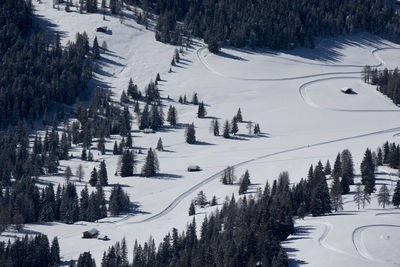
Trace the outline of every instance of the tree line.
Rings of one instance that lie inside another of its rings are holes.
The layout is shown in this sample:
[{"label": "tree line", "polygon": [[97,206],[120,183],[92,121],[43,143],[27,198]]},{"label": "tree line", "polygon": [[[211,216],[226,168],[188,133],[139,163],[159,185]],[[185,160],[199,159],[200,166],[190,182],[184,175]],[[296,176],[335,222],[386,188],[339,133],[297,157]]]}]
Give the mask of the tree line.
[{"label": "tree line", "polygon": [[[150,0],[146,2],[147,9],[152,8],[153,12],[159,15],[156,30],[156,39],[164,42],[177,43],[179,34],[183,32],[189,32],[195,36],[203,38],[209,46],[210,51],[217,52],[219,43],[225,43],[236,47],[251,46],[263,46],[275,49],[291,49],[297,46],[315,47],[314,37],[319,36],[336,36],[342,34],[353,34],[360,31],[367,31],[371,33],[393,37],[397,39],[399,35],[399,20],[392,2],[379,0],[356,1],[348,0],[311,1],[305,0],[294,0],[250,1],[242,0],[214,1],[202,0],[198,1],[180,0]],[[184,21],[184,29],[178,24],[176,20]]]},{"label": "tree line", "polygon": [[386,67],[382,72],[376,68],[372,68],[369,66],[363,67],[363,78],[364,82],[377,86],[377,90],[391,99],[396,105],[400,104],[400,74],[398,68],[396,68],[393,70],[388,70]]}]

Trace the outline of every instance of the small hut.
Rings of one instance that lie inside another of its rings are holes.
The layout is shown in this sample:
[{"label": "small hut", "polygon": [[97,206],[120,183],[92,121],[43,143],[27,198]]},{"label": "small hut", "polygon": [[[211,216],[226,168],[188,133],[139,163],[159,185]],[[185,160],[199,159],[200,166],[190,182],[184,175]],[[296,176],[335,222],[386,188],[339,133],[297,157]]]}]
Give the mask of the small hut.
[{"label": "small hut", "polygon": [[83,232],[83,234],[82,238],[95,238],[99,233],[100,232],[96,229],[95,228],[91,229],[87,231]]}]

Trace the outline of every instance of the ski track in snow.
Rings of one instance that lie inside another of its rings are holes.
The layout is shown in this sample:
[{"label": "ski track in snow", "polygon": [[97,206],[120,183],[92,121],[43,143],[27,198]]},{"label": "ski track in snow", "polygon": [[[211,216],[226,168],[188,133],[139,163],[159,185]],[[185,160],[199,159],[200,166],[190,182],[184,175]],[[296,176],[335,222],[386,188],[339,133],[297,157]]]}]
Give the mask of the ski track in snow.
[{"label": "ski track in snow", "polygon": [[371,261],[374,261],[378,263],[388,263],[380,259],[378,259],[372,256],[368,251],[365,245],[363,238],[363,231],[364,231],[369,228],[376,227],[391,227],[400,228],[400,225],[382,224],[376,224],[372,225],[367,225],[356,228],[353,232],[352,237],[353,244],[356,250],[361,257]]},{"label": "ski track in snow", "polygon": [[[400,131],[400,127],[393,128],[354,136],[341,138],[322,142],[308,145],[305,145],[272,153],[264,155],[251,159],[232,165],[232,167],[236,168],[255,161],[283,154],[306,149],[325,145],[334,143],[356,139],[370,136],[383,134]],[[205,179],[184,192],[176,198],[164,209],[160,212],[148,218],[139,221],[129,222],[131,224],[135,224],[148,222],[153,221],[168,214],[170,212],[184,199],[197,190],[222,175],[223,169]],[[132,216],[127,216],[114,223],[119,223],[127,220]]]},{"label": "ski track in snow", "polygon": [[[341,138],[313,144],[309,145],[305,145],[268,154],[244,161],[231,166],[236,168],[255,161],[283,154],[305,149],[324,145],[339,142],[366,137],[369,136],[383,134],[400,131],[400,127],[388,129],[354,136]],[[142,220],[127,222],[130,224],[136,224],[149,222],[160,218],[166,215],[174,209],[180,202],[203,186],[221,176],[224,170],[222,170],[208,177],[179,195],[164,209],[158,213]],[[210,72],[220,76],[233,79],[249,81],[281,81],[292,80],[332,75],[361,74],[361,72],[339,72],[325,73],[310,75],[294,77],[270,79],[268,78],[257,78],[253,79],[227,76],[216,71],[210,66],[202,54],[206,47],[201,47],[196,51],[198,59]],[[332,79],[360,79],[360,77],[351,77],[342,76],[338,77],[324,78],[308,82],[300,86],[299,91],[301,96],[305,102],[311,106],[318,108],[321,108],[313,102],[306,93],[306,87],[311,84]],[[384,50],[396,49],[400,49],[400,48],[388,47],[383,48],[376,48],[370,52],[377,58],[380,63],[372,67],[380,67],[385,66],[385,62],[381,59],[377,53]],[[330,109],[334,111],[359,112],[400,112],[400,110],[358,110],[336,109]],[[320,64],[313,63],[316,65],[335,67],[365,67],[360,65],[342,65]],[[119,224],[127,220],[133,216],[129,215],[113,223]],[[310,64],[314,64],[312,63],[298,61],[299,63]]]}]

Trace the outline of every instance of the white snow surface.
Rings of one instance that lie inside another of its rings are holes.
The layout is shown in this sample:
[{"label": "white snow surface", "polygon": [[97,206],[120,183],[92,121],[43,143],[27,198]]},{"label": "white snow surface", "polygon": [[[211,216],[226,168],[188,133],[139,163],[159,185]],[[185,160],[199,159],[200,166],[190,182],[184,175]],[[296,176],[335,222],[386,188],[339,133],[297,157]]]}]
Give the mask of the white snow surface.
[{"label": "white snow surface", "polygon": [[[111,89],[117,101],[131,77],[141,90],[160,72],[162,80],[159,87],[164,97],[170,96],[171,100],[163,100],[167,106],[171,104],[177,107],[180,125],[175,128],[168,127],[152,135],[133,131],[134,147],[144,148],[144,155],[138,155],[140,162],[136,168],[139,172],[147,148],[156,146],[159,136],[163,140],[165,152],[158,152],[161,172],[156,178],[129,177],[123,178],[114,175],[118,158],[112,155],[113,143],[118,137],[107,140],[107,153],[103,156],[94,149],[95,162],[83,162],[78,158],[82,150],[77,146],[71,151],[76,157],[68,161],[61,161],[61,170],[70,165],[74,173],[79,164],[83,164],[85,172],[84,182],[80,183],[73,177],[79,192],[88,180],[91,170],[102,160],[106,160],[110,184],[121,183],[137,207],[136,213],[106,218],[95,223],[80,222],[70,225],[59,223],[46,223],[28,224],[21,234],[9,229],[0,236],[0,240],[41,232],[52,238],[58,235],[63,262],[77,258],[81,252],[90,250],[99,265],[103,253],[109,246],[126,237],[131,260],[134,241],[144,242],[152,235],[157,245],[166,233],[175,227],[182,231],[193,218],[187,215],[189,204],[201,189],[210,200],[214,194],[220,204],[233,193],[237,196],[238,186],[223,186],[220,182],[220,172],[227,166],[234,166],[238,178],[248,168],[252,184],[250,193],[276,178],[280,172],[288,170],[293,184],[306,176],[309,166],[320,160],[324,162],[329,159],[332,165],[338,152],[347,147],[352,152],[357,174],[366,147],[374,149],[387,140],[396,142],[400,127],[400,109],[373,87],[362,82],[360,73],[364,65],[393,68],[399,65],[400,46],[367,34],[331,39],[321,39],[314,50],[301,48],[288,52],[223,48],[219,55],[210,54],[201,40],[195,40],[192,47],[184,51],[181,62],[168,73],[175,46],[155,42],[153,32],[134,22],[132,11],[125,11],[126,19],[122,24],[118,17],[106,15],[106,21],[101,14],[79,14],[74,7],[70,13],[52,8],[52,0],[33,1],[38,23],[60,33],[64,45],[79,32],[87,31],[91,43],[96,35],[100,43],[107,41],[109,52],[102,54],[94,84]],[[382,210],[375,199],[365,209],[357,210],[350,195],[344,197],[344,211],[317,218],[309,217],[296,221],[297,232],[283,243],[289,254],[291,265],[330,266],[399,266],[400,230],[399,212],[392,207]],[[211,118],[219,118],[221,123],[232,119],[240,106],[245,121],[259,122],[263,134],[259,136],[249,135],[244,122],[239,125],[240,131],[233,139],[216,138],[208,131]],[[200,100],[205,102],[209,118],[201,119],[196,118],[197,106],[178,104],[177,99],[185,93],[190,101],[193,92],[197,92]],[[193,122],[196,127],[197,145],[189,145],[184,142],[184,124]],[[383,167],[378,188],[385,181],[392,189],[397,178],[396,171]],[[102,235],[107,235],[112,240],[81,239],[82,232],[92,228],[98,229]],[[40,176],[40,183],[66,183],[61,176]],[[200,222],[213,208],[197,209],[196,222]],[[202,172],[186,172],[187,165],[201,165]],[[357,95],[347,95],[340,91],[344,87],[352,87]],[[108,26],[109,33],[95,33],[98,26]],[[104,188],[108,197],[112,186]],[[138,128],[134,117],[134,129]]]}]

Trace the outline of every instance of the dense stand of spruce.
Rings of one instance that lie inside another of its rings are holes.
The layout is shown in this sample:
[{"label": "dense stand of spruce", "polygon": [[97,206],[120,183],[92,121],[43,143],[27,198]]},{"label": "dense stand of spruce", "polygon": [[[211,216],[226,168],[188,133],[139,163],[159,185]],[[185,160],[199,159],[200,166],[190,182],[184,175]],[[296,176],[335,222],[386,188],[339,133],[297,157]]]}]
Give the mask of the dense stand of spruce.
[{"label": "dense stand of spruce", "polygon": [[[351,34],[361,31],[398,38],[400,31],[400,21],[391,1],[375,0],[356,1],[350,0],[331,0],[327,1],[315,0],[281,0],[259,1],[237,0],[212,1],[206,0],[193,1],[187,0],[150,0],[141,2],[146,4],[147,10],[151,9],[159,15],[156,31],[156,39],[164,42],[179,43],[179,32],[189,32],[195,36],[204,38],[212,52],[217,52],[219,41],[236,47],[251,46],[265,46],[274,49],[291,49],[298,46],[314,47],[314,37],[319,36],[334,36],[342,34]],[[181,25],[176,23],[176,19],[184,22],[184,31]]]},{"label": "dense stand of spruce", "polygon": [[366,66],[363,70],[363,76],[364,82],[377,86],[377,90],[378,90],[382,93],[390,98],[396,105],[400,104],[400,73],[398,69],[390,70],[386,68],[382,71],[378,70],[377,68],[373,68]]},{"label": "dense stand of spruce", "polygon": [[92,68],[87,34],[77,34],[75,43],[70,43],[63,49],[60,43],[60,36],[56,35],[55,40],[50,40],[48,34],[32,27],[32,9],[29,1],[17,0],[5,0],[0,2],[0,114],[0,127],[5,129],[9,124],[16,125],[19,120],[24,119],[31,121],[39,119],[47,112],[54,107],[63,110],[63,104],[73,104],[77,98],[86,99],[88,95],[88,88],[87,83],[92,74]]}]

